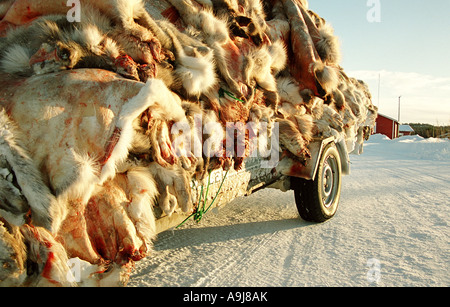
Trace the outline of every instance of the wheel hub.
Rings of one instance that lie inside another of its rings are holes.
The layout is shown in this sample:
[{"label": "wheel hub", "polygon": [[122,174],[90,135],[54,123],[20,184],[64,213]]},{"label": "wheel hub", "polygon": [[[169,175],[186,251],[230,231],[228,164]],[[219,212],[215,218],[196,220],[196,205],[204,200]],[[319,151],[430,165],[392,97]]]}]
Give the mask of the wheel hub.
[{"label": "wheel hub", "polygon": [[332,157],[328,157],[324,163],[322,175],[322,195],[323,203],[326,208],[329,208],[332,204],[334,200],[335,196],[336,190],[334,186],[336,184],[335,180],[335,176],[336,170],[332,168],[335,167],[335,162]]},{"label": "wheel hub", "polygon": [[333,172],[330,166],[328,164],[325,166],[324,173],[324,179],[323,177],[324,186],[323,188],[324,196],[328,197],[331,193],[333,185]]}]

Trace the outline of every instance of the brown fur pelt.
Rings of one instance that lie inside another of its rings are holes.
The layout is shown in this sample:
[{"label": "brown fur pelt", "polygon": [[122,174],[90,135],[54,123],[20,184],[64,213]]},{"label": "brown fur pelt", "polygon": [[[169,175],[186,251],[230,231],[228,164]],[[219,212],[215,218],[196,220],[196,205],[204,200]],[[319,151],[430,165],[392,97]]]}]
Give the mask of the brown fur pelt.
[{"label": "brown fur pelt", "polygon": [[158,69],[167,69],[166,60],[174,60],[171,52],[161,47],[160,43],[150,30],[136,24],[134,29],[129,25],[115,26],[113,20],[101,14],[99,10],[90,4],[82,5],[82,12],[83,20],[79,23],[70,23],[65,15],[54,15],[41,17],[34,21],[30,25],[9,31],[6,37],[0,44],[0,71],[26,76],[54,72],[65,69],[86,68],[100,68],[118,72],[128,78],[144,81],[149,77],[155,77],[158,73]]}]

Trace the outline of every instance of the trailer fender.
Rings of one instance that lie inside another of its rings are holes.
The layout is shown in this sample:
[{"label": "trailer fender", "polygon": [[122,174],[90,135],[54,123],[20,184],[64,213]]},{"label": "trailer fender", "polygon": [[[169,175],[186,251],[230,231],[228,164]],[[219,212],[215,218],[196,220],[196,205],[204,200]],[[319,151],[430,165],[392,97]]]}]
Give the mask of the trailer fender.
[{"label": "trailer fender", "polygon": [[349,155],[346,144],[345,145],[345,140],[341,140],[341,141],[336,142],[336,146],[338,150],[340,156],[341,164],[341,171],[342,175],[350,175],[350,160]]},{"label": "trailer fender", "polygon": [[280,161],[276,169],[280,173],[285,176],[301,178],[308,180],[313,180],[315,177],[317,170],[318,170],[320,158],[323,150],[327,145],[334,141],[333,137],[328,138],[316,140],[310,143],[308,147],[311,155],[311,158],[307,161],[306,165],[294,160],[286,157]]}]

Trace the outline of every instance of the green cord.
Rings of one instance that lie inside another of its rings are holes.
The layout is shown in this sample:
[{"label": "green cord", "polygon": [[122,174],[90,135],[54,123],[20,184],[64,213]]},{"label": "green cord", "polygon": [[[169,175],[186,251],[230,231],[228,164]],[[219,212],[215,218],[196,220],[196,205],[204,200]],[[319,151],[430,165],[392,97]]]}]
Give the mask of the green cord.
[{"label": "green cord", "polygon": [[[197,211],[192,214],[184,220],[181,224],[176,227],[176,229],[177,229],[187,222],[190,218],[194,216],[194,221],[195,219],[195,217],[198,211],[198,208],[197,210]],[[204,186],[202,184],[201,189],[198,203],[198,207],[200,206],[201,201],[203,194],[203,190]]]},{"label": "green cord", "polygon": [[203,206],[204,207],[200,208],[203,195],[203,190],[204,186],[202,185],[200,193],[197,211],[192,214],[188,217],[179,225],[175,228],[177,229],[183,225],[192,217],[194,217],[194,222],[195,220],[198,224],[200,222],[203,217],[204,214],[206,214],[215,202],[219,194],[226,179],[228,172],[228,170],[227,170],[215,196],[211,203],[205,211],[205,209],[208,192],[209,192],[210,182],[211,171],[209,172],[207,188],[205,196],[203,202]]},{"label": "green cord", "polygon": [[222,98],[226,95],[225,94],[231,98],[235,100],[245,104],[246,102],[234,96],[233,93],[229,92],[230,91],[225,90],[222,88],[220,88],[219,91],[219,97]]}]

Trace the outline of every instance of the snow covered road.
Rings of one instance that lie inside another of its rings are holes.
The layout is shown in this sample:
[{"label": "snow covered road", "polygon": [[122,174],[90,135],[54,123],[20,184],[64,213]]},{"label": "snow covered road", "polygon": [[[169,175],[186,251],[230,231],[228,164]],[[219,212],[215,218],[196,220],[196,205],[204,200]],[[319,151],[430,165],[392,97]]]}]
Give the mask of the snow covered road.
[{"label": "snow covered road", "polygon": [[240,198],[221,209],[208,213],[199,225],[189,222],[180,229],[160,234],[155,246],[155,254],[137,263],[135,271],[130,280],[129,286],[269,286],[281,287],[302,286],[421,286],[450,286],[450,229],[448,223],[450,212],[450,142],[412,137],[391,141],[376,134],[366,145],[363,156],[352,156],[352,175],[343,177],[342,195],[337,215],[325,224],[311,224],[300,219],[295,205],[293,192],[284,193],[279,191],[266,189],[246,198]]}]

